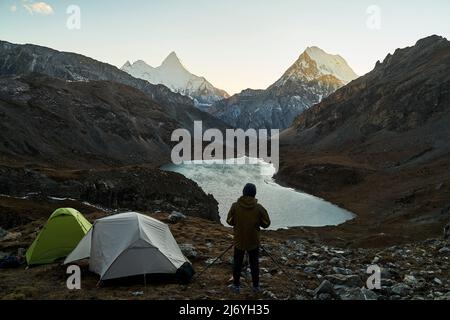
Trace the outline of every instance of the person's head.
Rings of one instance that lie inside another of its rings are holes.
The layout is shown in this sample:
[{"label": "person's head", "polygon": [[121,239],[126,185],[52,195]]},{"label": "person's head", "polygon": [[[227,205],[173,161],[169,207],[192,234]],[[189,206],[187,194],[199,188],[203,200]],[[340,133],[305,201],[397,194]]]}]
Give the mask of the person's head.
[{"label": "person's head", "polygon": [[243,190],[243,196],[246,196],[255,198],[256,196],[257,190],[255,185],[251,183],[247,183],[249,184],[246,184]]}]

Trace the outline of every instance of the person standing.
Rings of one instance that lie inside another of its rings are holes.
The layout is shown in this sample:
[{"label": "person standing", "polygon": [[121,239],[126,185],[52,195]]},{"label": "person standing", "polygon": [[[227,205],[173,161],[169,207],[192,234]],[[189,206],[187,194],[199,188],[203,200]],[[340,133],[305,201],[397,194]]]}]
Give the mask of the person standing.
[{"label": "person standing", "polygon": [[243,190],[243,196],[238,199],[230,208],[227,219],[227,223],[234,228],[234,256],[233,279],[232,291],[236,293],[240,293],[240,279],[244,257],[246,252],[248,253],[253,285],[253,292],[257,293],[260,291],[259,274],[259,260],[260,238],[260,228],[267,229],[271,223],[267,210],[263,206],[259,204],[256,198],[257,190],[254,184],[248,183]]}]

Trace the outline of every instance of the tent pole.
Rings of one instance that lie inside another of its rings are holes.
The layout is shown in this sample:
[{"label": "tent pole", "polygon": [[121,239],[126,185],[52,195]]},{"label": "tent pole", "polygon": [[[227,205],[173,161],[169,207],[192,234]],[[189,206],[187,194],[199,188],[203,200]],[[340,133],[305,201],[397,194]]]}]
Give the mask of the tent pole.
[{"label": "tent pole", "polygon": [[145,294],[147,294],[146,278],[146,273],[144,273],[144,282]]}]

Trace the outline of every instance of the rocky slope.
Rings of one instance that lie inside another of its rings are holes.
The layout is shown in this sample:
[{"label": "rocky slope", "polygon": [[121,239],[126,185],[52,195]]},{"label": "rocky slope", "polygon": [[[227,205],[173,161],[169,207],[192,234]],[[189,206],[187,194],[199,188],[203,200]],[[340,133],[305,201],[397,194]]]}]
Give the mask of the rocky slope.
[{"label": "rocky slope", "polygon": [[[242,291],[240,295],[233,294],[227,287],[231,280],[232,256],[230,251],[197,280],[185,287],[171,281],[156,281],[148,276],[146,288],[141,277],[109,282],[97,288],[98,276],[88,271],[87,265],[82,264],[82,290],[66,290],[66,268],[58,263],[30,268],[20,267],[2,271],[0,299],[166,299],[225,299],[229,300],[251,299],[343,300],[450,300],[449,266],[450,252],[449,242],[437,239],[377,249],[364,248],[352,249],[324,243],[299,233],[290,239],[285,239],[282,232],[263,232],[262,238],[264,249],[261,254],[261,279],[263,291],[257,295],[251,293],[251,280],[248,270],[243,272]],[[231,239],[230,230],[218,224],[190,216],[173,225],[167,213],[149,213],[149,215],[168,223],[173,234],[183,252],[193,264],[195,269],[200,272],[229,246]],[[32,242],[52,211],[59,206],[77,207],[91,222],[110,213],[71,201],[55,203],[42,200],[19,200],[0,197],[0,211],[8,210],[12,207],[21,209],[20,214],[29,214],[21,223],[7,230],[0,237],[0,255],[23,253]],[[375,263],[381,270],[381,290],[370,290],[365,286],[368,278],[367,268]]]},{"label": "rocky slope", "polygon": [[99,166],[137,164],[162,164],[170,157],[171,132],[182,125],[172,118],[163,107],[138,90],[124,85],[106,81],[78,82],[68,82],[35,74],[20,77],[0,77],[0,155],[2,161],[10,160],[14,162],[26,161],[49,164],[58,167],[71,167],[84,168],[94,165]]},{"label": "rocky slope", "polygon": [[394,238],[408,239],[429,237],[441,231],[441,227],[447,218],[442,216],[441,209],[450,205],[450,126],[450,42],[443,38],[434,36],[419,40],[415,46],[398,50],[383,61],[378,63],[373,71],[347,85],[305,112],[296,119],[293,127],[281,134],[281,169],[277,178],[298,188],[324,197],[358,214],[358,219],[340,228],[350,241],[351,233],[360,234],[359,241],[388,243]]},{"label": "rocky slope", "polygon": [[340,87],[357,77],[353,71],[340,56],[330,55],[316,47],[306,49],[299,58],[285,73],[280,79],[266,90],[253,90],[249,89],[215,104],[211,109],[212,114],[235,127],[246,129],[250,128],[259,129],[287,129],[299,114],[313,105],[319,102]]},{"label": "rocky slope", "polygon": [[40,73],[52,77],[75,82],[97,81],[101,80],[119,83],[133,87],[143,92],[158,104],[173,118],[182,124],[185,129],[193,129],[193,120],[202,120],[205,127],[209,127],[222,129],[226,127],[224,123],[194,107],[194,103],[190,98],[173,92],[168,88],[162,85],[154,85],[142,79],[137,79],[113,66],[78,54],[72,53],[61,52],[48,48],[29,44],[25,45],[20,45],[9,43],[4,41],[0,41],[0,76],[13,76],[22,75],[30,73]]},{"label": "rocky slope", "polygon": [[[163,210],[167,212],[177,211],[185,214],[219,222],[218,203],[211,195],[206,195],[196,183],[178,174],[147,167],[127,167],[99,170],[72,170],[54,169],[32,166],[25,168],[16,168],[0,166],[0,194],[19,199],[71,199],[114,210]],[[5,222],[15,219],[13,215],[5,214],[3,211],[0,215],[0,221]]]},{"label": "rocky slope", "polygon": [[163,62],[160,66],[155,68],[140,60],[133,63],[127,62],[121,69],[136,78],[142,79],[154,84],[162,84],[169,88],[173,91],[189,97],[193,99],[196,106],[202,109],[206,109],[214,103],[230,96],[223,90],[216,88],[203,77],[197,76],[189,72],[179,59],[175,52],[172,52]]}]

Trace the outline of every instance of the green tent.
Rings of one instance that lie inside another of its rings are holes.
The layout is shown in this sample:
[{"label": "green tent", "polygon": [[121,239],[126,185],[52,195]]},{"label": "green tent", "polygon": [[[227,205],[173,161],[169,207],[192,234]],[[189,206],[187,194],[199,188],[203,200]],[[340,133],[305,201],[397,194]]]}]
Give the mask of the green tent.
[{"label": "green tent", "polygon": [[28,265],[35,265],[52,263],[58,259],[68,256],[71,252],[90,229],[92,226],[84,217],[81,213],[74,209],[68,208],[63,208],[55,211],[51,216],[44,227],[26,253],[26,258]]}]

